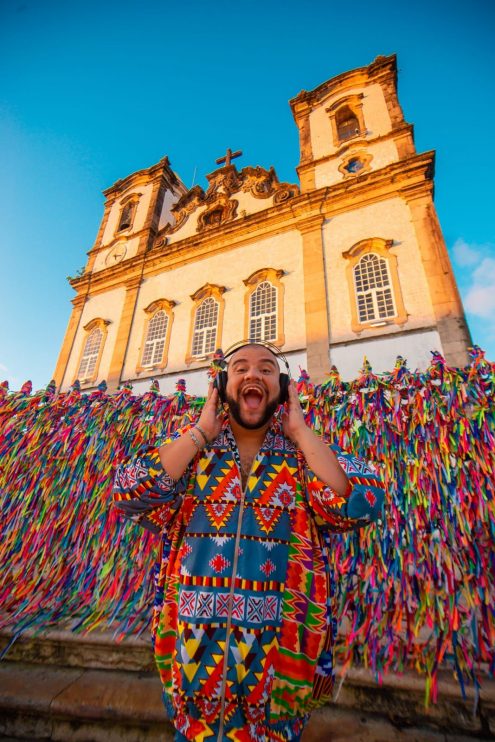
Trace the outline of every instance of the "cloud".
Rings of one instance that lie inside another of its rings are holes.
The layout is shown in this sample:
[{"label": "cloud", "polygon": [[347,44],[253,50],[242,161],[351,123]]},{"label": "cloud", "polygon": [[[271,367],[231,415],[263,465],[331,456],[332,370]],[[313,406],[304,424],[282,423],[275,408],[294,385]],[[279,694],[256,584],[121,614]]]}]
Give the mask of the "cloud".
[{"label": "cloud", "polygon": [[472,334],[473,342],[484,348],[487,352],[487,357],[495,358],[495,243],[470,243],[460,237],[455,242],[451,249],[452,258],[460,291]]},{"label": "cloud", "polygon": [[478,263],[481,255],[480,250],[484,246],[479,246],[475,244],[470,245],[462,238],[458,238],[452,248],[454,260],[456,264],[462,267],[472,266]]},{"label": "cloud", "polygon": [[4,365],[4,364],[0,362],[0,372],[1,372],[5,373],[9,371],[8,367]]},{"label": "cloud", "polygon": [[485,257],[471,275],[471,280],[464,297],[465,308],[469,312],[477,316],[495,321],[495,258]]}]

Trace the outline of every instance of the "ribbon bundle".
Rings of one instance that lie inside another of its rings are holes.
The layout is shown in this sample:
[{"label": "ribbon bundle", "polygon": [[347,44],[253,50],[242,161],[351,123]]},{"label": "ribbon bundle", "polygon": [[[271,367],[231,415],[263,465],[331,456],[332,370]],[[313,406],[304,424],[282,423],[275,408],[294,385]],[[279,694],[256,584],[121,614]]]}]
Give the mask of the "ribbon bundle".
[{"label": "ribbon bundle", "polygon": [[[476,346],[466,369],[450,368],[437,352],[427,372],[410,371],[400,356],[391,372],[376,376],[366,360],[357,379],[344,383],[334,367],[322,385],[314,385],[303,371],[297,386],[308,423],[335,443],[376,464],[387,486],[387,505],[381,522],[359,532],[332,536],[332,556],[335,578],[335,610],[341,626],[336,654],[345,669],[355,662],[373,668],[379,681],[384,673],[413,667],[426,676],[426,697],[436,699],[438,668],[446,663],[454,669],[463,690],[466,680],[478,684],[479,674],[495,670],[495,368]],[[29,627],[69,626],[74,631],[88,631],[102,625],[113,628],[117,637],[142,633],[148,625],[153,594],[152,576],[157,538],[123,522],[110,503],[114,467],[145,443],[158,440],[199,415],[204,399],[187,395],[184,380],[178,381],[176,394],[161,397],[156,381],[145,395],[135,396],[130,385],[109,396],[103,383],[94,393],[82,394],[77,382],[69,392],[56,395],[54,383],[34,394],[28,381],[19,392],[9,393],[6,382],[0,386],[0,483],[2,502],[0,529],[0,628],[11,627],[17,635]]]}]

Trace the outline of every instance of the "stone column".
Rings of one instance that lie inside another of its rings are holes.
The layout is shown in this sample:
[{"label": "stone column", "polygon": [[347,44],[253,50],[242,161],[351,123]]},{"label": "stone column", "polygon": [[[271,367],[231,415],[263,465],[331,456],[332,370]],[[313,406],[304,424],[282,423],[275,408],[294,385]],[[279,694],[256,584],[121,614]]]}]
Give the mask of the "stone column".
[{"label": "stone column", "polygon": [[468,361],[467,349],[472,343],[463,308],[450,260],[430,194],[423,192],[407,196],[408,204],[411,212],[412,222],[416,231],[420,253],[428,284],[438,331],[447,363],[453,366],[464,366]]},{"label": "stone column", "polygon": [[306,103],[298,103],[293,109],[294,118],[299,130],[300,148],[300,160],[299,165],[296,169],[300,179],[300,187],[301,193],[307,192],[315,189],[315,174],[314,157],[312,149],[310,119],[311,107]]},{"label": "stone column", "polygon": [[92,272],[97,254],[102,242],[103,237],[112,207],[115,202],[115,195],[107,200],[105,206],[104,215],[96,238],[93,246],[88,253],[88,260],[86,268],[86,273]]},{"label": "stone column", "polygon": [[304,304],[306,331],[307,359],[307,370],[313,383],[322,383],[329,369],[329,342],[328,305],[326,291],[325,272],[323,248],[322,227],[324,220],[323,216],[315,216],[297,225],[302,237],[304,288]]},{"label": "stone column", "polygon": [[107,380],[108,391],[115,391],[120,383],[126,357],[139,290],[142,281],[141,276],[136,276],[126,281],[126,294],[118,328],[116,341],[114,347]]},{"label": "stone column", "polygon": [[65,378],[67,368],[73,348],[76,335],[80,322],[85,302],[87,297],[86,293],[77,296],[72,300],[73,308],[55,370],[54,375],[54,379],[59,390],[61,390],[63,384],[68,382]]}]

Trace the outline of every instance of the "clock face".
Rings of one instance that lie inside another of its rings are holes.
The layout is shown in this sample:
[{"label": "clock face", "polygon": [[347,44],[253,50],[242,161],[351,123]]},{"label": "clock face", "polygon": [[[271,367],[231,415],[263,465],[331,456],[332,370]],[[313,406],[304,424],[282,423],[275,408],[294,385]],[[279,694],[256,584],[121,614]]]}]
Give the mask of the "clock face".
[{"label": "clock face", "polygon": [[126,254],[126,248],[124,244],[117,244],[110,250],[106,258],[105,262],[107,266],[111,266],[116,264],[123,260]]}]

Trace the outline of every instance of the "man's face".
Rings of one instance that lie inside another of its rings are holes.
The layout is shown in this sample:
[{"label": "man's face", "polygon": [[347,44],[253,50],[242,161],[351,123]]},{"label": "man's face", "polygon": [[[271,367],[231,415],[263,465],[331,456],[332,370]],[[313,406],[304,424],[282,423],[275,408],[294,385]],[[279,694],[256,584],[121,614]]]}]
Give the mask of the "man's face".
[{"label": "man's face", "polygon": [[226,391],[226,397],[231,415],[238,424],[247,429],[257,429],[265,426],[273,415],[279,404],[280,391],[279,376],[280,372],[277,360],[273,353],[262,346],[254,345],[242,347],[232,355],[228,365],[228,377]]}]

